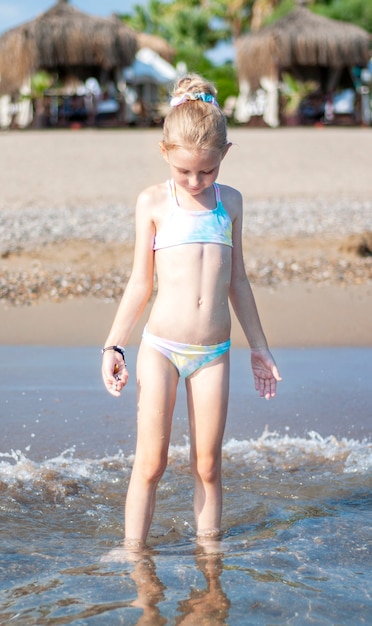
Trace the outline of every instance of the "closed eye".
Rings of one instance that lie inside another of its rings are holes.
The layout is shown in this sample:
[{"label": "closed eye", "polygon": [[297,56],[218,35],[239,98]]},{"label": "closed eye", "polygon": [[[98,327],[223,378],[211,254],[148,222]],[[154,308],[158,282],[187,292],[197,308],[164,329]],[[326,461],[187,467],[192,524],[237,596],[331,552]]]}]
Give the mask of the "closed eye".
[{"label": "closed eye", "polygon": [[[212,168],[211,170],[205,171],[201,171],[200,174],[204,175],[208,175],[212,174],[215,170],[217,168]],[[190,173],[189,170],[185,170],[178,168],[177,167],[177,171],[181,174],[183,175],[187,175]]]}]

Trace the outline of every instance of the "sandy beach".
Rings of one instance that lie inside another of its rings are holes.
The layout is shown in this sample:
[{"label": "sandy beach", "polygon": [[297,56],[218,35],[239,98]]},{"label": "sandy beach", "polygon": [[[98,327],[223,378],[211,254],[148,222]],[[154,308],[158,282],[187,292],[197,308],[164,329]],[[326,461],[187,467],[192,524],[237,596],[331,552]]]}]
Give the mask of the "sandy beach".
[{"label": "sandy beach", "polygon": [[[6,344],[75,345],[100,345],[105,337],[130,270],[134,239],[133,216],[136,198],[141,189],[166,178],[169,172],[157,149],[162,134],[160,129],[1,132],[0,137],[0,244],[1,248],[0,271],[0,343]],[[272,129],[231,129],[229,135],[233,146],[222,166],[219,181],[239,188],[243,194],[245,215],[244,242],[246,264],[267,334],[272,346],[372,346],[372,255],[361,256],[361,242],[368,241],[372,230],[372,178],[369,171],[372,158],[371,130],[358,128]],[[238,328],[234,322],[233,343],[238,346],[244,343]],[[141,321],[130,342],[137,343],[142,326]]]},{"label": "sandy beach", "polygon": [[372,519],[370,505],[371,466],[372,260],[369,247],[372,224],[371,129],[328,128],[266,130],[232,129],[229,136],[234,145],[222,166],[220,180],[243,191],[245,263],[257,300],[261,318],[283,378],[277,398],[267,403],[256,394],[249,365],[250,355],[237,324],[233,323],[228,421],[222,448],[224,501],[221,542],[197,545],[192,511],[193,481],[189,466],[190,450],[185,385],[180,383],[173,419],[169,463],[159,487],[149,547],[137,562],[112,562],[112,551],[121,546],[123,535],[123,504],[134,457],[137,405],[135,363],[144,319],[140,320],[127,348],[129,382],[120,398],[112,398],[102,385],[100,352],[130,270],[133,251],[135,197],[143,187],[168,177],[167,168],[158,151],[161,130],[91,130],[0,133],[0,465],[2,561],[0,588],[0,624],[121,623],[234,624],[352,625],[369,623],[372,593],[368,547]]}]

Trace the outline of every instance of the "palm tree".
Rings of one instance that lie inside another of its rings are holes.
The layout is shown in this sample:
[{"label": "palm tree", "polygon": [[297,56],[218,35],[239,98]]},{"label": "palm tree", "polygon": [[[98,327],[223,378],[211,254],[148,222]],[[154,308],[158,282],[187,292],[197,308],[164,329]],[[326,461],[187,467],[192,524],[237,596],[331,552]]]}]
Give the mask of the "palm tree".
[{"label": "palm tree", "polygon": [[278,4],[280,0],[254,0],[252,7],[251,27],[251,31],[256,31],[260,30],[263,26],[266,20],[273,12],[275,8]]}]

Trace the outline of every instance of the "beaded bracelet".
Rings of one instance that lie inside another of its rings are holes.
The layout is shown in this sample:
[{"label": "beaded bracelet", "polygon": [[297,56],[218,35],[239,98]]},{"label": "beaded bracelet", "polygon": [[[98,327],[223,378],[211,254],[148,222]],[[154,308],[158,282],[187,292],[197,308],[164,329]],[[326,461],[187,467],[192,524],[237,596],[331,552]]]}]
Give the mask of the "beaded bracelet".
[{"label": "beaded bracelet", "polygon": [[109,350],[113,350],[121,354],[122,357],[124,362],[124,365],[126,365],[125,356],[125,350],[123,347],[116,345],[112,345],[114,346],[109,346],[102,348],[101,352],[103,355],[105,351]]}]

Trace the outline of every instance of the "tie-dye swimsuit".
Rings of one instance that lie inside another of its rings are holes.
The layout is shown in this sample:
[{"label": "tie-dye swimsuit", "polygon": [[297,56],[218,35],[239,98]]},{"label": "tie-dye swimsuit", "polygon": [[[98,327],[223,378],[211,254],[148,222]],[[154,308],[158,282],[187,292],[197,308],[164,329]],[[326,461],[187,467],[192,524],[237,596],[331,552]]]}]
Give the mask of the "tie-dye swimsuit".
[{"label": "tie-dye swimsuit", "polygon": [[154,250],[185,244],[194,243],[213,243],[225,245],[232,247],[232,225],[230,216],[226,211],[221,200],[219,187],[215,182],[213,185],[216,198],[216,208],[212,210],[194,211],[183,209],[178,204],[173,181],[168,181],[171,197],[169,210],[161,227],[156,234],[154,242]]},{"label": "tie-dye swimsuit", "polygon": [[[170,209],[161,228],[156,234],[154,242],[154,250],[158,250],[163,248],[191,243],[216,243],[232,247],[232,223],[230,217],[224,208],[220,196],[220,190],[218,185],[214,183],[214,187],[216,198],[216,208],[212,210],[196,211],[183,210],[178,204],[173,181],[169,181],[169,185],[171,198]],[[145,327],[142,338],[148,343],[167,357],[175,366],[180,376],[187,377],[211,361],[217,358],[229,350],[231,344],[230,339],[222,343],[205,346],[180,343],[161,338],[149,333]]]}]

